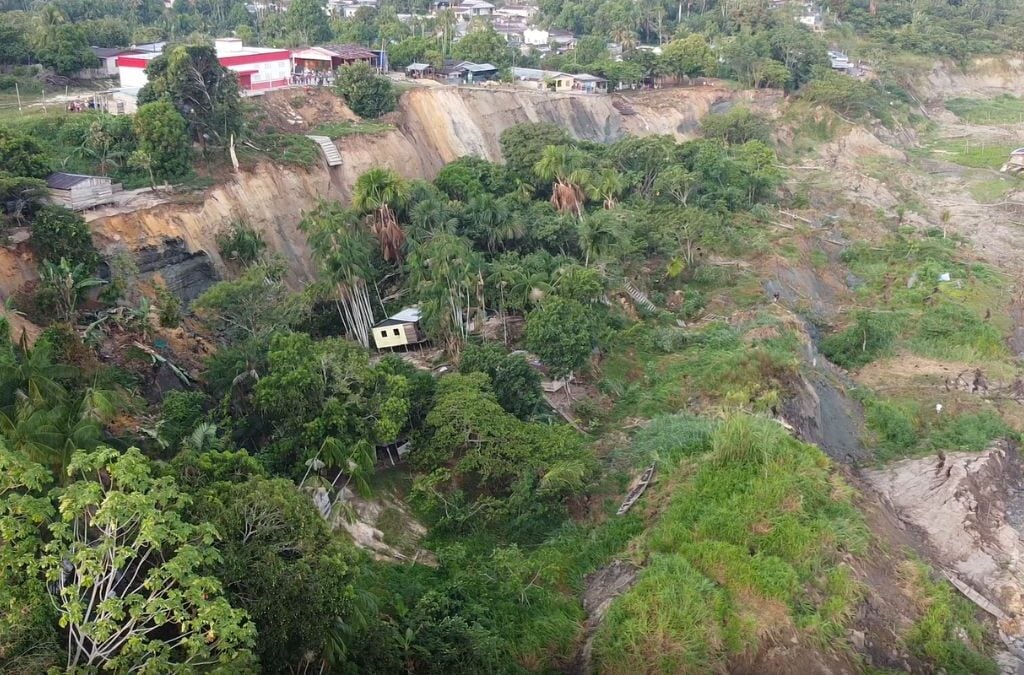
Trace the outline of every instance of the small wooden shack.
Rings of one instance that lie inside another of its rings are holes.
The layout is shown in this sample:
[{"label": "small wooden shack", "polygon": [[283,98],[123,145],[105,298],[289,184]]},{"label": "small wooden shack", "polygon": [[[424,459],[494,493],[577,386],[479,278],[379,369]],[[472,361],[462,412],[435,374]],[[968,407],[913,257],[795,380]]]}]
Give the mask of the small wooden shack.
[{"label": "small wooden shack", "polygon": [[79,211],[114,202],[112,182],[110,178],[106,177],[66,173],[61,172],[50,175],[47,179],[47,185],[51,199],[54,203],[75,211]]},{"label": "small wooden shack", "polygon": [[419,325],[420,310],[416,307],[410,307],[403,310],[373,326],[372,333],[376,349],[389,349],[422,343],[427,340]]}]

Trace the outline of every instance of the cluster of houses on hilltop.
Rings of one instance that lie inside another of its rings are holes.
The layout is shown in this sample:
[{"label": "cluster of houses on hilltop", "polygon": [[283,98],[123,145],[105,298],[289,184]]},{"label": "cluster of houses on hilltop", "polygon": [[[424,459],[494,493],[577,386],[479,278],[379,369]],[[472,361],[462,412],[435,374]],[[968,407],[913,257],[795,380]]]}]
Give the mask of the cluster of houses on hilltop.
[{"label": "cluster of houses on hilltop", "polygon": [[[608,81],[604,78],[584,73],[573,74],[532,68],[513,67],[508,70],[513,84],[527,88],[557,92],[608,93]],[[495,80],[499,74],[499,68],[489,63],[480,64],[465,62],[448,62],[439,70],[435,70],[430,64],[420,63],[410,64],[406,69],[407,76],[413,79],[429,77],[453,84],[478,84]]]}]

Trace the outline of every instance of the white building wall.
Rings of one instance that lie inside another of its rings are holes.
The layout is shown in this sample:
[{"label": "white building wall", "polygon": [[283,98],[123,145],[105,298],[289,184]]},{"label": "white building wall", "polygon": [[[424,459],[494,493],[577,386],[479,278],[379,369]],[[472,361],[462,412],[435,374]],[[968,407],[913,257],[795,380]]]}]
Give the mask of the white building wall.
[{"label": "white building wall", "polygon": [[549,33],[545,30],[528,28],[523,33],[523,40],[526,45],[547,45],[549,41]]},{"label": "white building wall", "polygon": [[144,68],[122,66],[119,67],[120,88],[124,89],[133,88],[140,88],[146,85],[148,81]]}]

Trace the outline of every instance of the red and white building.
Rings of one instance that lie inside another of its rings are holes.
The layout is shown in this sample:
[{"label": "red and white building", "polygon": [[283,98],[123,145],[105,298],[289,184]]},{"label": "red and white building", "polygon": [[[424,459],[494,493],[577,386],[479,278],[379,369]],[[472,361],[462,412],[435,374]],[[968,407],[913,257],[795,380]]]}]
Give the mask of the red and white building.
[{"label": "red and white building", "polygon": [[[222,38],[215,40],[216,54],[221,65],[237,74],[242,92],[259,92],[288,86],[291,73],[291,54],[289,50],[251,47],[245,46],[239,38]],[[118,56],[117,61],[121,89],[139,89],[149,81],[144,70],[160,53],[140,53]]]}]

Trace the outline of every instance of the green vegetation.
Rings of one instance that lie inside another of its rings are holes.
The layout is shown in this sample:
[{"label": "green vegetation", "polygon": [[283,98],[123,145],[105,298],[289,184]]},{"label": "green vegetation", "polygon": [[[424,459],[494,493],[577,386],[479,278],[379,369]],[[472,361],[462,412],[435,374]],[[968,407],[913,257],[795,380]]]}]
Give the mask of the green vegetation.
[{"label": "green vegetation", "polygon": [[[837,638],[853,615],[860,591],[849,568],[837,563],[847,553],[863,553],[869,536],[851,500],[851,492],[833,472],[818,450],[793,440],[780,426],[766,420],[736,414],[712,431],[701,462],[683,461],[668,480],[680,482],[668,506],[651,529],[641,537],[643,552],[652,557],[634,587],[612,606],[595,642],[595,655],[602,669],[618,672],[696,672],[723,668],[729,656],[755,649],[762,633],[791,627],[808,630],[825,640]],[[759,616],[771,618],[772,626],[758,624]],[[763,614],[749,611],[756,606],[765,610]]]},{"label": "green vegetation", "polygon": [[982,169],[999,169],[1007,160],[1010,154],[1017,146],[1001,142],[980,141],[970,138],[962,139],[937,139],[924,146],[933,157],[971,168]]},{"label": "green vegetation", "polygon": [[1014,435],[997,411],[987,407],[967,408],[959,412],[955,409],[948,409],[939,414],[932,404],[909,399],[883,399],[860,390],[859,395],[864,405],[867,427],[875,436],[878,442],[877,460],[884,461],[909,456],[945,451],[982,451],[994,440]]},{"label": "green vegetation", "polygon": [[339,71],[335,88],[338,95],[342,98],[352,111],[361,117],[370,119],[379,117],[395,109],[397,102],[397,97],[392,84],[388,78],[378,75],[370,65],[363,63],[359,63],[344,68]]},{"label": "green vegetation", "polygon": [[[931,231],[923,236],[900,231],[879,248],[856,244],[842,254],[842,258],[865,283],[859,291],[867,308],[855,313],[846,328],[826,337],[821,346],[826,356],[847,368],[859,368],[902,347],[926,357],[952,361],[989,362],[1009,356],[1003,337],[1001,320],[991,318],[1000,301],[1004,281],[992,270],[977,263],[968,264],[954,259],[955,242],[942,236],[941,231]],[[939,280],[943,274],[950,274],[948,282]]]},{"label": "green vegetation", "polygon": [[393,125],[377,122],[361,121],[359,122],[337,122],[325,123],[317,126],[311,133],[319,135],[324,135],[334,139],[338,139],[353,135],[360,135],[365,134],[369,135],[382,134],[394,129]]},{"label": "green vegetation", "polygon": [[964,120],[973,124],[1018,124],[1024,121],[1024,100],[1011,95],[1004,94],[990,99],[979,99],[957,98],[946,101],[945,105],[951,111]]},{"label": "green vegetation", "polygon": [[926,566],[907,562],[901,570],[908,584],[912,585],[924,608],[924,615],[911,631],[906,642],[916,656],[937,663],[943,663],[949,672],[964,673],[994,674],[999,672],[999,668],[993,660],[982,655],[983,630],[975,615],[975,607],[955,592],[949,585],[932,581],[929,577],[930,571]]}]

